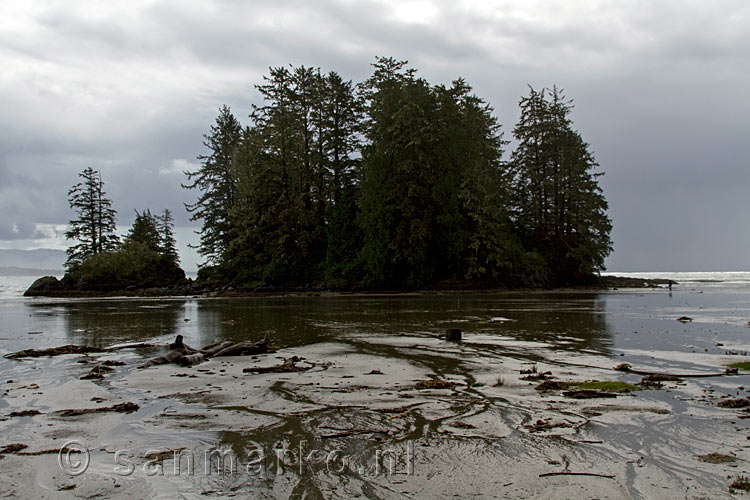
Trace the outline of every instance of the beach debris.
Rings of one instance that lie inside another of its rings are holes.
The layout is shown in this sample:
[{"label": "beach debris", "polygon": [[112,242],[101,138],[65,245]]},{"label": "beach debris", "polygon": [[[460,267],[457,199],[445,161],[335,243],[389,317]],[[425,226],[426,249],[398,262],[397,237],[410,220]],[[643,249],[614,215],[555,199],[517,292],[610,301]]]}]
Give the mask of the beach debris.
[{"label": "beach debris", "polygon": [[573,426],[573,425],[567,422],[553,422],[548,419],[538,419],[535,423],[524,426],[532,433],[545,432],[555,428],[569,428]]},{"label": "beach debris", "polygon": [[7,416],[12,417],[22,417],[40,415],[43,413],[38,410],[32,409],[31,410],[13,411]]},{"label": "beach debris", "polygon": [[567,383],[558,381],[547,380],[537,385],[535,388],[538,391],[555,391],[567,389],[569,386]]},{"label": "beach debris", "polygon": [[686,378],[696,378],[719,377],[727,375],[732,375],[737,373],[732,369],[726,369],[722,372],[712,373],[701,373],[679,374],[674,374],[635,369],[628,363],[621,363],[612,368],[616,371],[629,373],[646,376],[664,377],[661,379],[665,381]]},{"label": "beach debris", "polygon": [[428,389],[451,389],[458,385],[457,383],[445,380],[439,379],[430,379],[432,380],[418,381],[415,385],[415,389],[419,390]]},{"label": "beach debris", "polygon": [[179,459],[181,453],[187,449],[183,447],[172,450],[150,450],[142,457],[151,461],[162,462],[166,460],[173,459]]},{"label": "beach debris", "polygon": [[702,462],[714,464],[719,464],[735,462],[737,458],[732,456],[713,452],[715,453],[711,453],[697,456],[698,460]]},{"label": "beach debris", "polygon": [[177,358],[176,362],[182,366],[186,367],[196,365],[202,363],[204,360],[204,354],[199,352],[198,353],[190,354],[182,356]]},{"label": "beach debris", "polygon": [[295,364],[304,359],[298,356],[294,356],[286,360],[280,364],[267,367],[250,367],[242,369],[244,373],[254,373],[258,374],[271,373],[283,373],[300,372],[309,370],[313,366],[299,366]]},{"label": "beach debris", "polygon": [[377,369],[374,369],[369,372],[365,374],[368,375],[383,375],[385,374],[381,371]]},{"label": "beach debris", "polygon": [[720,401],[717,406],[724,408],[744,408],[750,406],[750,399],[746,398],[737,398],[735,399],[728,399]]},{"label": "beach debris", "polygon": [[229,356],[253,355],[274,352],[269,347],[269,337],[267,333],[262,340],[254,343],[249,341],[235,342],[227,341],[223,341],[207,345],[200,350],[195,349],[184,343],[183,335],[177,335],[175,341],[169,345],[170,350],[163,355],[151,359],[138,367],[141,368],[147,368],[153,366],[165,364],[174,363],[184,366],[193,366],[201,363],[207,359],[215,357]]},{"label": "beach debris", "polygon": [[101,365],[109,367],[118,366],[123,366],[126,364],[125,363],[121,361],[110,360],[106,360],[101,363]]},{"label": "beach debris", "polygon": [[489,323],[496,323],[511,322],[516,321],[516,320],[504,317],[493,317],[488,320]]},{"label": "beach debris", "polygon": [[97,379],[103,379],[105,374],[114,371],[114,369],[108,366],[101,365],[97,365],[87,374],[79,378],[82,380]]},{"label": "beach debris", "polygon": [[357,435],[368,434],[381,434],[388,435],[389,431],[385,430],[375,429],[339,429],[331,427],[324,427],[333,430],[340,432],[328,433],[319,435],[321,439],[330,439],[344,437],[348,437]]},{"label": "beach debris", "polygon": [[99,353],[106,352],[106,348],[100,348],[89,346],[66,345],[59,347],[39,350],[33,349],[29,349],[5,355],[4,357],[10,359],[32,358],[39,357],[49,357],[67,354],[78,354]]},{"label": "beach debris", "polygon": [[644,377],[640,380],[640,385],[646,387],[654,387],[658,388],[662,387],[662,382],[674,382],[679,381],[682,379],[673,375],[663,374],[652,374]]},{"label": "beach debris", "polygon": [[15,444],[10,444],[0,448],[0,455],[5,454],[13,454],[17,453],[22,450],[28,448],[28,445],[20,443],[13,443]]},{"label": "beach debris", "polygon": [[458,342],[462,340],[462,331],[457,328],[449,328],[445,330],[445,340],[448,341]]},{"label": "beach debris", "polygon": [[141,409],[138,404],[130,402],[124,402],[112,406],[83,409],[67,409],[54,412],[58,415],[67,417],[72,416],[77,416],[91,413],[108,412],[131,413]]},{"label": "beach debris", "polygon": [[750,491],[750,478],[743,475],[738,475],[729,486],[729,493],[734,494],[737,490],[746,492]]},{"label": "beach debris", "polygon": [[36,349],[29,349],[4,355],[5,358],[18,360],[25,358],[50,357],[68,354],[79,354],[102,353],[115,351],[123,349],[150,347],[155,347],[155,344],[147,343],[132,343],[112,346],[103,348],[91,346],[67,345],[59,347],[38,350]]},{"label": "beach debris", "polygon": [[0,448],[0,458],[4,458],[4,454],[11,454],[29,456],[37,456],[47,454],[56,454],[60,452],[59,448],[54,449],[50,449],[35,451],[22,451],[27,449],[28,445],[21,443],[14,443]]},{"label": "beach debris", "polygon": [[585,472],[579,472],[561,471],[559,472],[552,472],[539,474],[538,478],[539,477],[562,476],[566,475],[573,476],[588,476],[606,478],[614,479],[616,476],[612,475],[595,473]]},{"label": "beach debris", "polygon": [[606,398],[613,398],[618,397],[616,393],[607,392],[590,389],[577,389],[575,390],[563,391],[563,396],[564,396],[576,399],[583,399]]},{"label": "beach debris", "polygon": [[551,370],[546,372],[532,373],[521,377],[521,380],[535,381],[546,380],[553,378]]},{"label": "beach debris", "polygon": [[675,320],[683,323],[692,322],[693,320],[693,318],[686,316],[681,316]]}]

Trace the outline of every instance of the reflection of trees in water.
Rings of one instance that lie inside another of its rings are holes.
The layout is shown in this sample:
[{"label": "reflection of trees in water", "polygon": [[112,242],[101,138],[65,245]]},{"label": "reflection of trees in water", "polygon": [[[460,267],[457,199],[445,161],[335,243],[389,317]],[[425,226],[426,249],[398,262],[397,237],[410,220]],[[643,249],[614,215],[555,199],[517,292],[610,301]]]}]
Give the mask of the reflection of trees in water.
[{"label": "reflection of trees in water", "polygon": [[270,298],[251,298],[204,300],[196,301],[195,333],[188,337],[196,344],[204,345],[221,340],[241,341],[246,340],[261,340],[265,333],[270,334],[274,346],[283,347],[306,344],[326,340],[330,337],[330,330],[318,320],[326,314],[326,310],[330,305],[329,301],[309,297],[287,298]]},{"label": "reflection of trees in water", "polygon": [[[556,343],[562,349],[607,351],[612,342],[611,330],[605,320],[605,299],[594,293],[478,293],[472,294],[401,295],[306,297],[274,297],[191,300],[101,300],[60,303],[25,303],[30,315],[55,323],[72,342],[99,346],[124,341],[141,341],[160,336],[182,334],[187,343],[197,347],[221,340],[260,340],[267,331],[277,348],[345,338],[351,333],[379,335],[405,334],[419,336],[431,335],[440,336],[446,327],[460,327],[468,336],[475,334],[508,336],[521,340]],[[491,322],[496,317],[511,318],[513,322]]]},{"label": "reflection of trees in water", "polygon": [[119,300],[75,301],[66,303],[44,304],[26,303],[31,315],[54,315],[60,319],[60,327],[70,343],[98,346],[105,346],[120,342],[131,341],[145,341],[156,337],[175,333],[184,316],[185,301],[159,300],[143,300],[129,299]]}]

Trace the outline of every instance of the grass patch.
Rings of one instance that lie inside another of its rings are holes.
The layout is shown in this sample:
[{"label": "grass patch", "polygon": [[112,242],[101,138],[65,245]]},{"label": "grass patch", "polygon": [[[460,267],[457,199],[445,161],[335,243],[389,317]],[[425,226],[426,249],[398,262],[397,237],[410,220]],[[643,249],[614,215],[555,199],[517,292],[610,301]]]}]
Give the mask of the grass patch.
[{"label": "grass patch", "polygon": [[610,392],[622,393],[634,391],[640,389],[640,387],[635,385],[619,381],[587,381],[583,382],[567,382],[568,386],[582,389],[595,390]]},{"label": "grass patch", "polygon": [[745,371],[750,371],[750,362],[745,361],[743,362],[738,362],[727,365],[730,368],[734,368]]},{"label": "grass patch", "polygon": [[557,381],[547,380],[538,385],[536,389],[542,391],[550,391],[570,389],[575,389],[597,391],[615,393],[625,393],[642,389],[642,387],[635,385],[619,381],[595,381],[597,380],[579,382],[575,381]]}]

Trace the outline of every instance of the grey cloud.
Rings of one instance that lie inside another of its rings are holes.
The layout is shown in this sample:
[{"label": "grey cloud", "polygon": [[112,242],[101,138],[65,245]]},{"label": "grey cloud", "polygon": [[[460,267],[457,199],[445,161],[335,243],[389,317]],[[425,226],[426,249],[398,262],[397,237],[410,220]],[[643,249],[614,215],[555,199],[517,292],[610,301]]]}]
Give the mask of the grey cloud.
[{"label": "grey cloud", "polygon": [[21,32],[0,37],[0,64],[13,70],[0,75],[0,129],[0,222],[3,232],[40,223],[63,224],[71,217],[65,195],[86,165],[100,169],[124,229],[132,221],[133,209],[174,210],[179,227],[191,224],[181,204],[195,200],[196,193],[180,189],[180,173],[164,173],[178,158],[193,163],[220,105],[227,103],[244,123],[257,94],[253,88],[270,65],[303,64],[337,72],[357,82],[367,77],[376,54],[405,59],[432,83],[447,83],[461,75],[496,109],[508,139],[518,113],[516,105],[528,82],[537,88],[558,83],[577,102],[573,118],[607,173],[602,179],[614,223],[615,254],[610,259],[610,269],[696,268],[719,265],[706,257],[712,252],[696,228],[704,225],[714,241],[722,241],[721,260],[728,266],[750,268],[747,234],[737,214],[750,212],[750,197],[739,194],[750,185],[744,151],[750,115],[750,102],[743,97],[750,81],[745,59],[750,50],[750,7],[744,1],[692,2],[563,3],[506,1],[469,5],[460,1],[441,4],[433,21],[423,24],[392,21],[392,7],[385,2],[344,0],[252,2],[111,2],[93,10],[86,2],[50,4],[27,10],[24,3],[6,0],[0,11],[15,6]]}]

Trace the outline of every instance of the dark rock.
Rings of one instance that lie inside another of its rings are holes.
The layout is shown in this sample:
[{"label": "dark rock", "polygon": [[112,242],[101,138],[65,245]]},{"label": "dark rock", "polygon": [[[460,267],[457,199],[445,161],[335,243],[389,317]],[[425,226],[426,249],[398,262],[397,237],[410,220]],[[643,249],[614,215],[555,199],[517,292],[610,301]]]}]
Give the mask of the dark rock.
[{"label": "dark rock", "polygon": [[450,328],[445,330],[445,340],[448,341],[452,341],[456,342],[461,341],[462,337],[462,332],[460,329],[456,328]]},{"label": "dark rock", "polygon": [[62,290],[61,282],[55,276],[44,276],[34,281],[30,287],[25,291],[24,296],[35,296],[44,295],[48,293],[55,292]]}]

